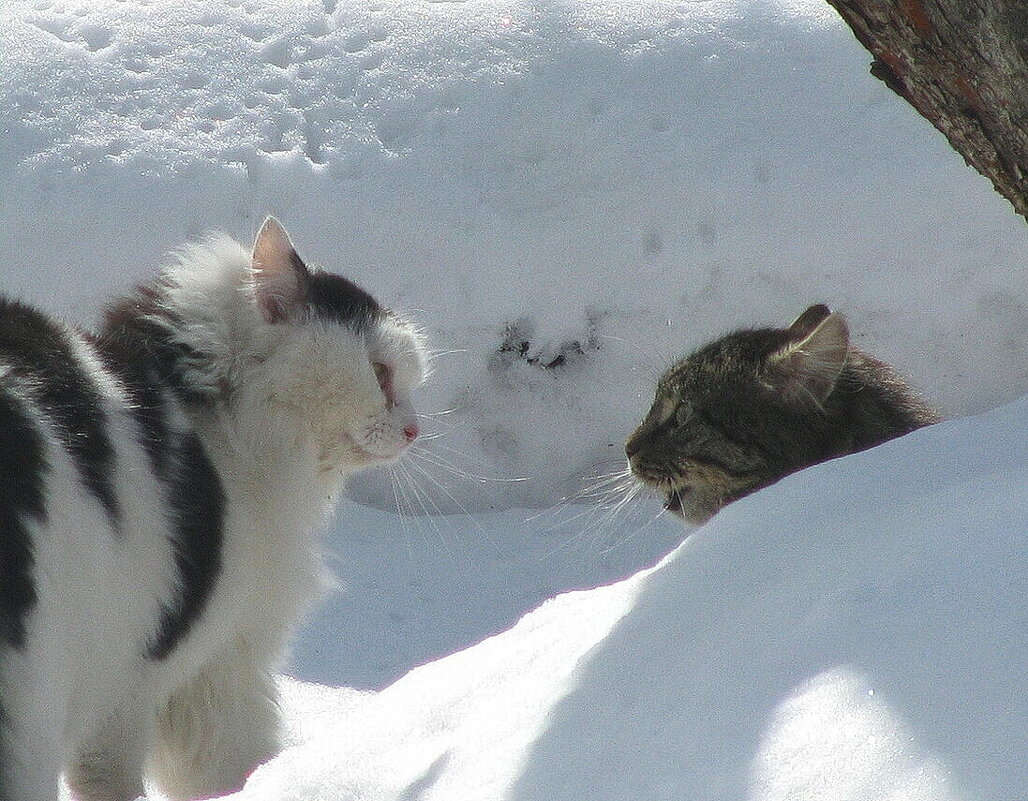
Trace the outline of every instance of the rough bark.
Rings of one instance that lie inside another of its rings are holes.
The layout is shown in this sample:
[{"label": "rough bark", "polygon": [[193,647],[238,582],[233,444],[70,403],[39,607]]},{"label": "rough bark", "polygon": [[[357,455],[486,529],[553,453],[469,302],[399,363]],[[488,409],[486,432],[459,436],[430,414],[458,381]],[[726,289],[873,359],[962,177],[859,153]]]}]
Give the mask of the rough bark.
[{"label": "rough bark", "polygon": [[1028,0],[829,0],[874,58],[870,72],[885,82],[935,125],[967,162],[992,181],[997,190],[1011,202],[1017,212],[1028,219]]}]

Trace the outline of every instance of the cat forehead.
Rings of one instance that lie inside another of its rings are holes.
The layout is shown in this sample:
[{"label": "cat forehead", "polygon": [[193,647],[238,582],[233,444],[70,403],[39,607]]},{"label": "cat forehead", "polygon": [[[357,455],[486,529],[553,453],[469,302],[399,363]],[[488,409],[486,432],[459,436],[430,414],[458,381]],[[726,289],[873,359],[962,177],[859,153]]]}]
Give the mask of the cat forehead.
[{"label": "cat forehead", "polygon": [[754,375],[765,363],[768,358],[792,341],[787,331],[776,329],[753,329],[734,332],[703,346],[674,364],[662,377],[660,384],[668,390],[681,392],[694,385],[708,385]]},{"label": "cat forehead", "polygon": [[697,369],[710,366],[726,368],[758,364],[794,340],[788,330],[765,328],[740,330],[727,335],[700,349],[688,359]]}]

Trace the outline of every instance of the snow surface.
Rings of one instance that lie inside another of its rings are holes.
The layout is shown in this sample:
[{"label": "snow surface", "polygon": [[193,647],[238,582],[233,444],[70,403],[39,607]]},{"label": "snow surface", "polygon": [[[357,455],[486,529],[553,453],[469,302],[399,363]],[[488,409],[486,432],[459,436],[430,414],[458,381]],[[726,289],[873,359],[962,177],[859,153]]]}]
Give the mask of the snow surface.
[{"label": "snow surface", "polygon": [[283,219],[307,259],[344,272],[422,324],[436,353],[434,374],[419,398],[429,436],[405,468],[356,481],[329,529],[325,550],[340,585],[301,633],[284,685],[294,744],[253,776],[241,799],[669,799],[1024,800],[1025,662],[1025,403],[936,427],[874,451],[809,470],[730,508],[675,549],[686,533],[652,501],[620,490],[621,443],[649,404],[656,375],[675,357],[736,326],[787,322],[812,302],[827,301],[847,315],[858,344],[894,364],[951,416],[983,413],[1028,392],[1028,304],[1020,287],[1025,224],[924,120],[867,73],[869,57],[821,0],[413,0],[4,0],[0,5],[0,288],[84,322],[186,238],[216,227],[248,239],[269,211]]},{"label": "snow surface", "polygon": [[254,776],[241,799],[361,798],[376,799],[668,799],[780,801],[934,801],[1023,799],[1028,771],[1023,758],[1028,702],[1022,687],[1028,670],[1025,521],[1028,510],[1028,400],[984,416],[942,424],[868,452],[815,467],[726,509],[655,568],[613,586],[557,597],[502,634],[456,655],[417,669],[384,691],[365,697],[308,685],[286,685],[297,722],[297,745]]}]

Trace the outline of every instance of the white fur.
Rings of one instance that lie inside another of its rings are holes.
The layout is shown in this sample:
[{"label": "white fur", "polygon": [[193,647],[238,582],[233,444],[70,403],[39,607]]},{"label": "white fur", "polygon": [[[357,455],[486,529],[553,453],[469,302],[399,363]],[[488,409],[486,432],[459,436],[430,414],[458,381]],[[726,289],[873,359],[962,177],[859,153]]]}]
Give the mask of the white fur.
[{"label": "white fur", "polygon": [[[82,354],[106,396],[118,461],[116,484],[123,509],[123,531],[113,532],[102,508],[83,490],[72,465],[52,434],[47,435],[53,471],[48,484],[49,521],[33,531],[39,599],[28,620],[29,642],[24,652],[0,652],[0,697],[5,718],[1,727],[9,801],[53,801],[60,767],[80,801],[130,801],[142,792],[145,772],[172,798],[198,798],[226,793],[241,786],[252,769],[280,748],[279,716],[272,674],[283,653],[292,625],[317,595],[322,569],[312,531],[320,525],[346,476],[361,467],[394,459],[405,451],[415,419],[409,392],[423,379],[425,358],[421,342],[408,326],[389,316],[359,335],[343,326],[316,321],[271,324],[262,317],[254,292],[251,254],[224,236],[184,249],[165,273],[170,283],[167,304],[183,322],[178,339],[213,358],[190,365],[190,382],[209,397],[202,410],[179,408],[177,426],[197,431],[224,484],[227,501],[222,572],[199,620],[165,661],[141,657],[159,621],[159,604],[173,598],[175,573],[161,498],[122,390],[91,356]],[[371,363],[385,363],[391,371],[394,396],[388,403]]]}]

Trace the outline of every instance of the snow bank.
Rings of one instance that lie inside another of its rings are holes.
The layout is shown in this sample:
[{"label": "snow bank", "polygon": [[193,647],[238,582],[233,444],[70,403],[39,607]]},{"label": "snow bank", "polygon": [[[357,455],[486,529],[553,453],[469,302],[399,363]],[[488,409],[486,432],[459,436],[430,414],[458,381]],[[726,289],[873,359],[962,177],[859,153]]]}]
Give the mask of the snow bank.
[{"label": "snow bank", "polygon": [[1023,526],[1028,512],[1028,401],[979,418],[943,424],[876,449],[804,471],[729,508],[692,536],[657,568],[622,583],[558,598],[524,618],[515,628],[468,650],[414,671],[396,684],[348,710],[352,691],[288,685],[298,741],[285,755],[258,772],[240,799],[362,798],[387,800],[544,801],[635,798],[740,801],[1019,801],[1028,782],[1022,747],[1028,712],[1022,681],[1028,670],[1028,608],[1023,601],[1028,568]]},{"label": "snow bank", "polygon": [[611,587],[560,596],[521,622],[513,632],[487,640],[471,649],[414,671],[382,693],[365,698],[352,715],[337,707],[351,698],[351,690],[333,691],[310,685],[286,685],[287,696],[298,710],[295,721],[298,743],[254,776],[240,797],[281,801],[322,797],[503,799],[520,771],[522,758],[545,729],[548,712],[570,688],[574,667],[594,643],[602,639],[629,606],[638,578]]},{"label": "snow bank", "polygon": [[511,799],[627,799],[646,786],[648,798],[733,799],[1020,799],[1028,780],[1019,734],[1028,723],[1028,703],[1019,687],[1028,668],[1028,608],[1023,601],[1028,564],[1024,527],[1028,506],[1028,403],[1023,401],[982,418],[940,425],[878,449],[808,470],[730,508],[691,538],[646,583],[621,625],[599,645],[577,677],[577,688],[556,709]]}]

